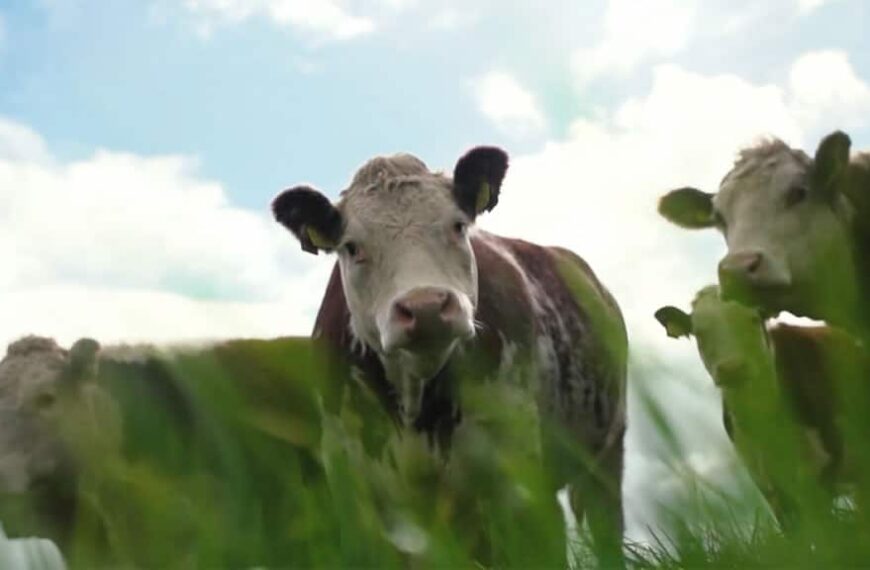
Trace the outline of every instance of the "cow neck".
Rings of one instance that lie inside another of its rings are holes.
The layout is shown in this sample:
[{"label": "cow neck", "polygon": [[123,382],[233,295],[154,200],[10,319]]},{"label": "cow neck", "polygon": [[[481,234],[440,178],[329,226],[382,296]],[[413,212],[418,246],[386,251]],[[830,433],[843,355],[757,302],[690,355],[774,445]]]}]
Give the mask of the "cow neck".
[{"label": "cow neck", "polygon": [[[324,344],[331,355],[330,363],[341,363],[336,371],[330,374],[330,384],[325,391],[325,403],[328,410],[338,412],[342,403],[343,384],[347,382],[354,370],[361,382],[377,399],[397,429],[408,427],[426,434],[430,442],[446,448],[453,430],[462,417],[455,391],[455,375],[447,364],[424,384],[419,414],[407,423],[403,422],[399,390],[390,378],[378,353],[355,337],[350,328],[350,313],[344,295],[338,263],[334,268],[316,319],[313,335],[317,342]],[[347,370],[348,364],[352,371]]]}]

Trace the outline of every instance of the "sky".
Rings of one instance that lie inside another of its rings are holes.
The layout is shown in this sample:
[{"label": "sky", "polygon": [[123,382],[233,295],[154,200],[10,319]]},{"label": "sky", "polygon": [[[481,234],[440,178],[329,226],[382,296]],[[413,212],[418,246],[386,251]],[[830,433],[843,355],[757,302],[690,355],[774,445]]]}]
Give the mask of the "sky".
[{"label": "sky", "polygon": [[870,5],[860,0],[617,0],[525,2],[518,0],[76,0],[0,0],[0,259],[0,344],[28,333],[50,335],[67,345],[83,335],[110,342],[163,342],[308,334],[333,260],[309,255],[269,217],[268,203],[281,190],[305,181],[335,198],[362,162],[377,155],[408,151],[448,173],[461,153],[477,144],[498,144],[512,155],[498,207],[478,220],[481,227],[504,235],[569,247],[585,258],[618,299],[628,322],[633,358],[625,492],[630,536],[642,536],[658,503],[684,494],[642,409],[639,394],[650,392],[679,427],[681,467],[727,485],[745,484],[721,427],[718,397],[690,342],[666,339],[651,313],[664,304],[687,306],[697,289],[715,280],[715,265],[725,246],[714,232],[691,233],[670,226],[655,213],[656,198],[671,188],[692,185],[713,191],[741,147],[771,135],[812,153],[820,137],[837,128],[849,132],[855,149],[870,149]]}]

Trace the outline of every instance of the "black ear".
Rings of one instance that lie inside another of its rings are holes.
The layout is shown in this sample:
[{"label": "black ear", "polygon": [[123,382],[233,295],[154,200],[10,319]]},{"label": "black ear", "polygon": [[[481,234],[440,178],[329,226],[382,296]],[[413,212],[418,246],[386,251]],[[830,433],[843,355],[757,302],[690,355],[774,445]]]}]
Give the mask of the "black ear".
[{"label": "black ear", "polygon": [[669,192],[658,201],[658,212],[672,223],[687,229],[700,229],[714,227],[715,223],[713,203],[714,194],[708,193],[689,187],[685,187]]},{"label": "black ear", "polygon": [[672,338],[689,337],[693,333],[693,329],[690,315],[675,307],[671,306],[665,306],[656,311],[654,316],[665,329],[668,336]]},{"label": "black ear", "polygon": [[69,352],[69,361],[67,369],[67,378],[72,381],[77,382],[87,380],[92,380],[96,378],[98,363],[98,355],[100,348],[100,344],[96,341],[90,338],[82,338],[74,343]]},{"label": "black ear", "polygon": [[272,202],[272,211],[276,220],[291,231],[299,240],[304,251],[315,254],[320,250],[330,251],[338,245],[343,231],[343,221],[340,213],[323,194],[307,186],[298,186],[281,192]]},{"label": "black ear", "polygon": [[856,210],[856,224],[864,235],[870,236],[870,154],[863,154],[850,161],[843,186],[843,191]]},{"label": "black ear", "polygon": [[820,143],[815,153],[812,175],[812,189],[827,198],[833,197],[838,188],[838,184],[843,178],[849,166],[849,155],[851,143],[850,137],[841,131],[836,131],[826,136]]},{"label": "black ear", "polygon": [[488,146],[480,146],[470,150],[458,160],[454,170],[454,196],[460,208],[469,215],[472,219],[484,211],[492,210],[498,202],[500,187],[508,166],[508,155],[500,148]]}]

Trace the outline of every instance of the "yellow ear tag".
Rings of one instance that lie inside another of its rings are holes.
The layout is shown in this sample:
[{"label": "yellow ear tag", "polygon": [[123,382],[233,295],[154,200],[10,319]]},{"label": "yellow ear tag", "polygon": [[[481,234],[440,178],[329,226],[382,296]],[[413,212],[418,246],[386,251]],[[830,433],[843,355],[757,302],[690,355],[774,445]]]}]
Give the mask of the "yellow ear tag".
[{"label": "yellow ear tag", "polygon": [[309,226],[305,228],[308,237],[312,245],[321,249],[334,249],[335,243],[329,240],[315,229]]},{"label": "yellow ear tag", "polygon": [[687,334],[681,326],[671,322],[666,325],[666,332],[669,337],[674,338],[678,338]]},{"label": "yellow ear tag", "polygon": [[489,183],[485,181],[481,183],[481,187],[479,192],[477,196],[475,208],[476,213],[479,214],[483,212],[489,204],[491,196],[491,188]]}]

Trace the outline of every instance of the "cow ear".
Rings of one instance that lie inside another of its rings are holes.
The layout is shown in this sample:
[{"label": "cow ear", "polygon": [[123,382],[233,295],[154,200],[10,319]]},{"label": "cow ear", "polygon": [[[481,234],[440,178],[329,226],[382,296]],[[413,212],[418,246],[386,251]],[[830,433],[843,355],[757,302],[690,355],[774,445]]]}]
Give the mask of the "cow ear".
[{"label": "cow ear", "polygon": [[820,192],[823,197],[831,198],[838,189],[838,184],[843,178],[849,166],[849,155],[851,143],[850,137],[841,131],[835,131],[824,138],[820,143],[816,151],[812,174],[812,186],[815,191]]},{"label": "cow ear", "polygon": [[716,226],[713,205],[713,194],[689,187],[685,187],[669,192],[658,201],[658,212],[670,222],[687,229],[702,229]]},{"label": "cow ear", "polygon": [[323,194],[307,186],[298,186],[281,192],[273,201],[271,207],[275,219],[293,233],[299,241],[303,250],[310,253],[317,254],[319,250],[330,251],[337,247],[343,232],[343,222],[341,214]]},{"label": "cow ear", "polygon": [[676,307],[670,306],[665,306],[656,311],[654,316],[665,329],[668,336],[672,338],[690,337],[693,331],[691,316]]},{"label": "cow ear", "polygon": [[842,185],[844,193],[857,212],[856,221],[857,225],[865,234],[870,235],[870,153],[857,157],[849,163],[845,177],[845,184]]},{"label": "cow ear", "polygon": [[69,351],[69,360],[66,372],[66,378],[70,381],[77,383],[95,379],[97,374],[98,362],[98,356],[100,349],[100,345],[96,340],[89,338],[82,338],[75,342]]},{"label": "cow ear", "polygon": [[488,146],[480,146],[472,149],[460,158],[455,166],[453,179],[454,183],[454,196],[460,208],[473,219],[482,212],[492,210],[498,202],[501,184],[508,166],[508,154],[500,148]]}]

